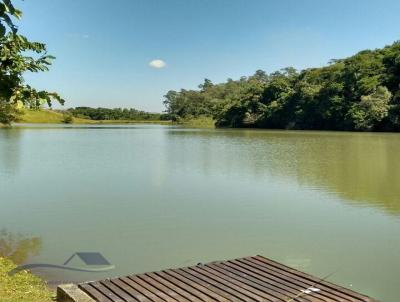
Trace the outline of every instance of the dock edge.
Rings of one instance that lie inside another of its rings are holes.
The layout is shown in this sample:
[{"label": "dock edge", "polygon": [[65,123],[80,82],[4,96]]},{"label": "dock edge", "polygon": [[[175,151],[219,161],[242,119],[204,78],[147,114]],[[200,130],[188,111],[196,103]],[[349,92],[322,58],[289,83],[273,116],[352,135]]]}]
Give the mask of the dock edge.
[{"label": "dock edge", "polygon": [[93,299],[83,291],[75,284],[62,284],[57,287],[57,296],[56,301],[59,302],[97,302]]}]

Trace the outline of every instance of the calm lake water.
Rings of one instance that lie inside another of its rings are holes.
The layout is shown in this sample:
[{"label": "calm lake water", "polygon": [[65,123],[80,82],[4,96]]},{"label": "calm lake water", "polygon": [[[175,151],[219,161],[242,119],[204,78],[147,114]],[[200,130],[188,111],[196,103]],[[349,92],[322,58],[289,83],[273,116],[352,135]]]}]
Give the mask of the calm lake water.
[{"label": "calm lake water", "polygon": [[[60,264],[77,251],[99,251],[117,268],[105,273],[81,273],[47,269],[37,272],[49,280],[90,280],[112,276],[190,265],[203,262],[260,254],[321,277],[333,273],[329,280],[388,302],[397,302],[400,295],[400,134],[235,130],[208,130],[186,129],[155,125],[94,127],[28,126],[0,130],[0,227],[4,241],[16,241],[19,261]],[[19,240],[18,233],[27,236],[27,240]]]}]

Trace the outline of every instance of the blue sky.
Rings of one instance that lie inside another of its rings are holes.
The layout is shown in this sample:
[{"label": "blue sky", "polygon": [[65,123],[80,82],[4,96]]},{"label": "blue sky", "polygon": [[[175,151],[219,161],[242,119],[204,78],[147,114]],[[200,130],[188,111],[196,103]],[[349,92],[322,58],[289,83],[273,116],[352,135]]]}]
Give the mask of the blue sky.
[{"label": "blue sky", "polygon": [[[400,39],[400,29],[398,16],[400,1],[396,0],[278,0],[113,0],[14,0],[15,4],[24,11],[24,15],[20,25],[20,32],[31,39],[47,43],[49,52],[57,57],[50,72],[25,76],[27,82],[38,88],[59,92],[67,101],[66,107],[84,106],[131,107],[151,111],[163,111],[162,97],[169,89],[194,88],[206,78],[216,82],[251,74],[260,69],[271,72],[289,65],[299,69],[325,65],[330,59],[348,56],[362,49],[382,47]],[[167,65],[162,68],[155,68],[148,65],[154,59],[163,60]]]}]

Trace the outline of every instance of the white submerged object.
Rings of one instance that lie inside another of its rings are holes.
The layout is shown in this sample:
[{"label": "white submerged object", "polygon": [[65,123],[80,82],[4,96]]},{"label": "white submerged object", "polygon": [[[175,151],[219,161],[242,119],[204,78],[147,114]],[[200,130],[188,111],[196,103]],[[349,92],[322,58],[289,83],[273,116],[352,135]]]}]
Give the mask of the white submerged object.
[{"label": "white submerged object", "polygon": [[315,292],[319,292],[320,290],[319,288],[311,287],[308,288],[304,290],[300,290],[304,293],[309,294]]}]

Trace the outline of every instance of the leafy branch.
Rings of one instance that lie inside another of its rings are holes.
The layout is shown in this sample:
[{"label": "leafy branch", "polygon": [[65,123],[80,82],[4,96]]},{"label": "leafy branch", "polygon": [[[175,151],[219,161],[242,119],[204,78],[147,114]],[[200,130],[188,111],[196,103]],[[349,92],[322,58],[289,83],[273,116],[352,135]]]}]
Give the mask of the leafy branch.
[{"label": "leafy branch", "polygon": [[45,43],[29,41],[25,36],[18,34],[18,29],[13,20],[22,18],[22,12],[14,7],[10,0],[0,0],[0,123],[7,124],[17,120],[18,113],[21,106],[29,108],[38,108],[44,104],[51,106],[54,101],[64,105],[64,100],[56,92],[39,91],[29,85],[25,84],[23,76],[24,72],[41,72],[48,71],[55,57],[48,54]]}]

